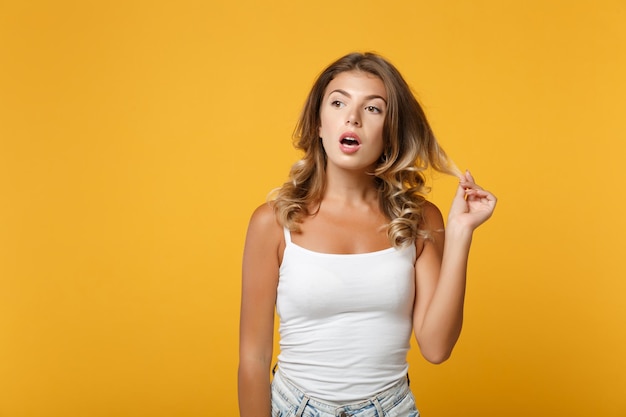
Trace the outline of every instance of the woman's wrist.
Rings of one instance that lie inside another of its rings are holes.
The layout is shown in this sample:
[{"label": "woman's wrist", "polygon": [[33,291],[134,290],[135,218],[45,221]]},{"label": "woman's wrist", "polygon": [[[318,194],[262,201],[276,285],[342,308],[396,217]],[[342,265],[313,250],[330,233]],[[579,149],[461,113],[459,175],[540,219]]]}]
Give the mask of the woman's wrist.
[{"label": "woman's wrist", "polygon": [[471,225],[449,219],[445,229],[446,240],[450,239],[459,240],[457,239],[466,240],[471,240],[475,228]]}]

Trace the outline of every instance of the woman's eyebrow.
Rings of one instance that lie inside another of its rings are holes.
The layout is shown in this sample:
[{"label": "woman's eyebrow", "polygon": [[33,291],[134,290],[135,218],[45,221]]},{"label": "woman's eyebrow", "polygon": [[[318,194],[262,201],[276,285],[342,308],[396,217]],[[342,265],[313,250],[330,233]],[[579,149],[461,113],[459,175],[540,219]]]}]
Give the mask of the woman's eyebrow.
[{"label": "woman's eyebrow", "polygon": [[[386,103],[384,104],[387,104],[387,100],[381,96],[376,94],[372,94],[365,97],[366,100],[376,99],[380,99]],[[341,94],[349,98],[353,97],[346,91],[342,89],[335,89],[328,94],[330,95],[336,92]]]}]

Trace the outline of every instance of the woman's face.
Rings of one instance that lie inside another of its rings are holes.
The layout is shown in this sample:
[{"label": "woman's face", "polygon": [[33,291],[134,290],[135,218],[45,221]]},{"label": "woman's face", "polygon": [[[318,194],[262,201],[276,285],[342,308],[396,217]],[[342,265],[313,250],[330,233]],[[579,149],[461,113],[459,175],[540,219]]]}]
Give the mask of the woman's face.
[{"label": "woman's face", "polygon": [[358,170],[371,172],[382,154],[384,146],[383,139],[383,129],[387,107],[387,92],[381,79],[370,73],[358,71],[349,71],[338,74],[326,87],[320,110],[320,123],[319,132],[327,157],[327,170],[333,166],[347,170]]}]

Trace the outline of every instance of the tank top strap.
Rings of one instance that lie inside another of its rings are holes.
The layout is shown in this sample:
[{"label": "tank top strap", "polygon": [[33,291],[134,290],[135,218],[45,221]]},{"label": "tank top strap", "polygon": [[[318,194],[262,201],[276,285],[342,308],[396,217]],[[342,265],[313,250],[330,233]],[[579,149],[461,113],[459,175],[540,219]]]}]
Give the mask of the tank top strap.
[{"label": "tank top strap", "polygon": [[284,234],[285,244],[288,245],[291,243],[291,234],[290,230],[286,227],[283,228]]}]

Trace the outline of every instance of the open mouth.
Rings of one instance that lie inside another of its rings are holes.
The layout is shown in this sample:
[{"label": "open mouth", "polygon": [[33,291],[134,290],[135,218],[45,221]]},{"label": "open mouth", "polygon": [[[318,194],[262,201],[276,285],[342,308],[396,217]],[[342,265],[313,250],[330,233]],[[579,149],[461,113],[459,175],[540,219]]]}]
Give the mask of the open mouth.
[{"label": "open mouth", "polygon": [[340,143],[345,146],[357,146],[360,144],[358,140],[354,138],[350,137],[345,137],[341,139]]}]

